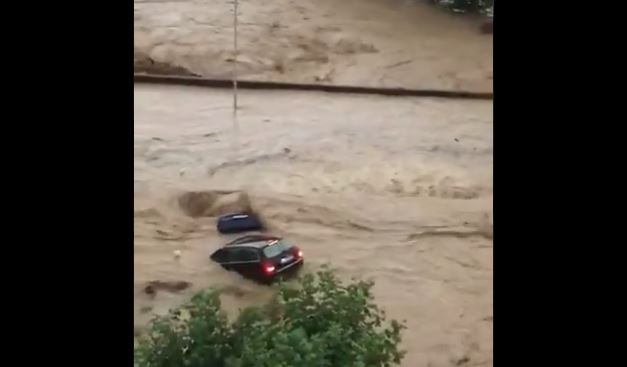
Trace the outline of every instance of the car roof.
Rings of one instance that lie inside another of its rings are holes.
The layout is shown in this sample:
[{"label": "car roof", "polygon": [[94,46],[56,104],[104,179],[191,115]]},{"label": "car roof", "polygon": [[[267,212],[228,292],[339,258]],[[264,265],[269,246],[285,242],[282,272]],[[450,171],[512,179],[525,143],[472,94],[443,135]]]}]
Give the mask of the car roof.
[{"label": "car roof", "polygon": [[224,247],[230,247],[228,248],[237,247],[254,247],[259,248],[264,247],[268,245],[272,242],[281,240],[280,237],[260,235],[248,235],[239,238],[224,245]]}]

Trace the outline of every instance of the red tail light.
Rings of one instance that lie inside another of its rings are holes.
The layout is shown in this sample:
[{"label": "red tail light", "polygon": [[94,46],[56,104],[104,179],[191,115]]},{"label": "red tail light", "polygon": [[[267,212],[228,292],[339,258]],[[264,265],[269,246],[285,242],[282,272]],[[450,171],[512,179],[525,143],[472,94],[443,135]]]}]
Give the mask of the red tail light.
[{"label": "red tail light", "polygon": [[267,275],[268,273],[268,275],[273,273],[275,269],[275,266],[270,264],[265,264],[264,266],[264,270]]},{"label": "red tail light", "polygon": [[297,258],[301,258],[303,257],[303,253],[299,248],[295,247],[294,250],[294,254]]}]

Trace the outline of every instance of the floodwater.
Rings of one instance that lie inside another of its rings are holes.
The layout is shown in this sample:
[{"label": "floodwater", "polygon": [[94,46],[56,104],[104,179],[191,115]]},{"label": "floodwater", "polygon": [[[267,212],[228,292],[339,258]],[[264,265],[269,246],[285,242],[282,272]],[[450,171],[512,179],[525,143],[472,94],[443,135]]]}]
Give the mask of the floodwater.
[{"label": "floodwater", "polygon": [[[232,96],[229,91],[186,87],[135,85],[135,323],[139,328],[152,317],[187,299],[194,291],[207,287],[229,289],[223,303],[231,315],[244,306],[268,300],[270,290],[225,271],[209,261],[208,256],[225,241],[215,231],[215,217],[189,217],[180,205],[180,196],[193,191],[241,190],[249,195],[252,206],[267,220],[274,234],[285,236],[301,247],[307,260],[304,271],[311,271],[328,262],[346,280],[354,276],[374,279],[376,300],[393,319],[408,320],[402,347],[408,351],[402,366],[492,365],[493,268],[492,213],[493,126],[492,102],[327,94],[321,93],[240,91],[237,125],[232,114]],[[182,292],[158,292],[153,298],[142,292],[147,281],[189,281],[193,286]],[[180,258],[173,255],[178,249]]]},{"label": "floodwater", "polygon": [[234,69],[232,1],[162,0],[134,0],[134,39],[136,60],[148,56],[155,61],[184,68],[193,73],[214,78],[229,78],[235,70],[240,79],[426,89],[466,90],[478,92],[493,92],[493,37],[479,32],[480,18],[452,14],[422,0],[239,0],[237,65]]}]

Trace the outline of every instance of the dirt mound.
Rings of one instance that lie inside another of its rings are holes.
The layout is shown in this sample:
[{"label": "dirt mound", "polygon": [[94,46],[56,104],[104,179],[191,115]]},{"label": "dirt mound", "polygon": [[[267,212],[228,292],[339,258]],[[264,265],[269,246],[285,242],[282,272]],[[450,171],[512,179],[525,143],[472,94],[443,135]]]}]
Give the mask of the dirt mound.
[{"label": "dirt mound", "polygon": [[187,192],[178,197],[178,202],[180,207],[186,215],[194,218],[203,217],[213,217],[233,213],[251,213],[253,212],[248,194],[240,191],[236,192],[229,192],[209,190],[203,191]]}]

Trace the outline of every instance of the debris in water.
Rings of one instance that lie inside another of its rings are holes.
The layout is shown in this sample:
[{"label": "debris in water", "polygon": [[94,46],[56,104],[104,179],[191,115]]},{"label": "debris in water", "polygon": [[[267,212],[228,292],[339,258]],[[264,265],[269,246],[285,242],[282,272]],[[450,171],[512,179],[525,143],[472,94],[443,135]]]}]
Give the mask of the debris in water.
[{"label": "debris in water", "polygon": [[487,22],[483,24],[482,25],[480,28],[481,33],[486,34],[493,34],[493,22]]},{"label": "debris in water", "polygon": [[385,67],[388,69],[393,68],[408,64],[414,61],[411,59],[408,60],[401,61],[387,66]]},{"label": "debris in water", "polygon": [[470,358],[468,356],[464,356],[456,361],[455,360],[455,365],[459,366],[467,363],[470,362]]},{"label": "debris in water", "polygon": [[210,217],[219,216],[231,213],[251,213],[252,211],[250,200],[247,193],[239,191],[224,191],[206,190],[208,191],[186,192],[179,196],[178,200],[179,206],[185,214],[193,218],[204,217]]},{"label": "debris in water", "polygon": [[151,281],[146,285],[144,289],[144,293],[152,296],[156,295],[157,291],[178,292],[182,291],[190,287],[191,283],[184,281]]}]

